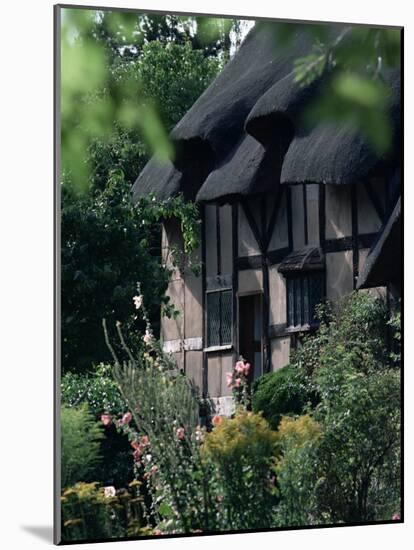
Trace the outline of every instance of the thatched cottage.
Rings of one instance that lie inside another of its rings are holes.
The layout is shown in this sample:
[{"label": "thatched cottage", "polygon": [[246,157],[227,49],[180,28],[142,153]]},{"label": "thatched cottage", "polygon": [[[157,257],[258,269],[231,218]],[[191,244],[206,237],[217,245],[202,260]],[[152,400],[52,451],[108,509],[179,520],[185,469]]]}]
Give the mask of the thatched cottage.
[{"label": "thatched cottage", "polygon": [[[399,295],[401,289],[400,120],[400,70],[390,71],[387,76],[391,91],[391,115],[394,122],[394,149],[387,157],[379,158],[360,134],[325,122],[310,128],[303,125],[301,113],[323,86],[323,78],[301,88],[294,80],[293,61],[309,53],[312,42],[309,35],[298,30],[289,47],[279,47],[274,43],[278,25],[255,25],[234,57],[173,130],[171,137],[178,151],[173,164],[161,165],[153,158],[142,171],[133,187],[134,200],[153,192],[160,201],[179,193],[199,204],[202,218],[200,258],[202,267],[201,276],[175,269],[167,291],[181,314],[175,319],[162,319],[162,337],[164,348],[174,354],[179,366],[193,379],[203,393],[214,400],[219,411],[229,412],[231,391],[226,384],[226,375],[241,354],[253,365],[252,377],[287,365],[291,350],[300,344],[301,335],[316,328],[315,305],[325,298],[335,300],[359,287],[383,287],[383,292]],[[180,244],[180,228],[175,221],[167,221],[163,228],[162,247],[165,260],[170,248]],[[332,33],[342,28],[332,26]]]}]

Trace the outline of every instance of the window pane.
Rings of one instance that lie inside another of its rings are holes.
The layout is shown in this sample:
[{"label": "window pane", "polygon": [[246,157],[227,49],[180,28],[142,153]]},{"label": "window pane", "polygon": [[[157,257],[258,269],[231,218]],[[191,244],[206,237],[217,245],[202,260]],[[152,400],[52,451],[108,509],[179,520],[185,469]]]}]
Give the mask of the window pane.
[{"label": "window pane", "polygon": [[305,275],[302,279],[303,287],[302,286],[303,302],[303,324],[310,324],[311,318],[310,320],[309,307],[309,277]]},{"label": "window pane", "polygon": [[312,322],[316,322],[315,315],[315,309],[316,305],[322,301],[324,297],[324,272],[317,272],[313,273],[309,276],[310,298],[311,318]]},{"label": "window pane", "polygon": [[220,342],[222,345],[226,344],[230,344],[232,341],[232,290],[221,291],[221,335]]},{"label": "window pane", "polygon": [[220,345],[220,292],[213,292],[207,294],[207,346],[213,346]]},{"label": "window pane", "polygon": [[295,326],[303,324],[302,323],[301,313],[302,309],[302,301],[301,282],[301,278],[297,276],[294,280],[295,288],[295,304],[294,308],[295,312]]},{"label": "window pane", "polygon": [[288,306],[288,316],[287,322],[288,326],[293,326],[294,324],[294,288],[293,279],[288,277],[287,282]]}]

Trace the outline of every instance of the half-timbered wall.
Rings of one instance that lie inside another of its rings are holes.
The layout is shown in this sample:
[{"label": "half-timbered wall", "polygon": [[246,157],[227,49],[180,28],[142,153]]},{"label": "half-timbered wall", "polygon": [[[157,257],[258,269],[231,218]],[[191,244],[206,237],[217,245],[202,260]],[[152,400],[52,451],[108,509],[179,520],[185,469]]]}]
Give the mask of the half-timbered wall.
[{"label": "half-timbered wall", "polygon": [[[179,368],[184,370],[197,386],[202,387],[203,341],[203,297],[202,276],[197,276],[189,269],[182,266],[175,267],[174,263],[180,264],[180,257],[174,254],[175,249],[182,251],[182,238],[178,220],[168,220],[164,223],[162,235],[162,257],[167,266],[173,269],[166,294],[170,297],[170,301],[179,312],[178,316],[174,318],[163,317],[161,325],[161,336],[164,350],[172,354]],[[191,262],[201,262],[201,249],[195,252]]]},{"label": "half-timbered wall", "polygon": [[[239,301],[248,295],[260,296],[261,318],[257,326],[262,327],[262,371],[277,370],[288,363],[292,347],[296,346],[301,331],[287,326],[286,278],[278,271],[279,264],[290,252],[309,246],[321,247],[325,260],[325,285],[327,298],[335,301],[355,288],[356,280],[371,246],[389,212],[384,181],[376,179],[367,183],[350,186],[312,184],[278,187],[274,193],[259,197],[246,199],[232,205],[203,205],[202,245],[197,254],[202,261],[202,275],[198,277],[189,272],[183,273],[175,268],[167,292],[174,304],[182,313],[175,319],[162,319],[162,335],[165,349],[173,352],[178,363],[199,387],[201,391],[215,402],[217,411],[227,414],[231,411],[230,399],[231,391],[226,384],[226,373],[230,372],[242,346],[239,333]],[[224,290],[233,292],[231,340],[222,345],[209,345],[207,335],[207,302],[209,293]],[[163,258],[168,264],[171,245],[180,246],[180,232],[176,222],[170,221],[165,224],[163,234]]]}]

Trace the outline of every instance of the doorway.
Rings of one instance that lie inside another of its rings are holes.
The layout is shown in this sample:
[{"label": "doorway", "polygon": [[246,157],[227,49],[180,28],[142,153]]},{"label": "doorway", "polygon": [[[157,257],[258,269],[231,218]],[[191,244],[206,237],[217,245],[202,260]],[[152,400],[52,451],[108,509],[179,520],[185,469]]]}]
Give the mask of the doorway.
[{"label": "doorway", "polygon": [[252,380],[257,378],[263,374],[262,359],[262,293],[239,296],[239,353],[252,365],[249,378]]}]

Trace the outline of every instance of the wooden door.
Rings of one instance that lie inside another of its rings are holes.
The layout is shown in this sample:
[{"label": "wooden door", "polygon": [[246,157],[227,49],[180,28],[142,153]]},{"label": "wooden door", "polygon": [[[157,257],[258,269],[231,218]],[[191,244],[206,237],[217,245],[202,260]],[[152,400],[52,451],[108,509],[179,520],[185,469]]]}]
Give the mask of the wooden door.
[{"label": "wooden door", "polygon": [[253,294],[239,297],[239,352],[245,360],[251,364],[250,378],[254,379],[262,375],[262,294]]}]

